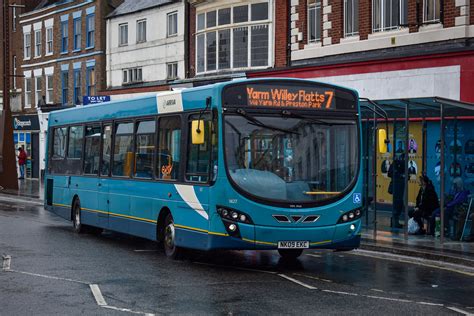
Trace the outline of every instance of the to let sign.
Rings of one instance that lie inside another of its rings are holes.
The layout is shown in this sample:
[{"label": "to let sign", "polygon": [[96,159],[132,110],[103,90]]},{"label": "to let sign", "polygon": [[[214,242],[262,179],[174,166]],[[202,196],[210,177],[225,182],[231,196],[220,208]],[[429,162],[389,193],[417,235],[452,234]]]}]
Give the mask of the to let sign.
[{"label": "to let sign", "polygon": [[83,105],[95,104],[99,103],[108,102],[111,100],[110,96],[84,96],[83,99]]}]

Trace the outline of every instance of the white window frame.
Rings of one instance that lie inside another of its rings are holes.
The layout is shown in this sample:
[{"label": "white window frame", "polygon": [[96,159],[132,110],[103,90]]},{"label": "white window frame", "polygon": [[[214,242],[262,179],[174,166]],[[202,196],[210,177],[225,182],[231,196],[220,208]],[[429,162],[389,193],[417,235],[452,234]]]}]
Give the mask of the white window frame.
[{"label": "white window frame", "polygon": [[54,35],[53,34],[53,27],[49,27],[47,28],[46,29],[46,55],[52,55],[54,50],[53,39]]},{"label": "white window frame", "polygon": [[[407,21],[403,21],[403,13],[405,4],[405,1],[409,1],[407,0],[391,0],[392,2],[397,1],[399,2],[399,21],[398,25],[392,25],[384,28],[385,20],[384,8],[385,8],[384,0],[372,0],[372,32],[375,33],[397,30],[398,30],[404,27],[405,26],[402,25],[407,23]],[[375,6],[375,1],[379,1],[380,3],[380,28],[376,29],[375,26],[375,13],[376,15]],[[392,16],[392,14],[389,15]],[[408,19],[408,14],[407,17]]]},{"label": "white window frame", "polygon": [[315,24],[316,29],[314,30],[316,35],[318,27],[321,28],[319,33],[319,38],[315,38],[314,40],[311,40],[310,36],[311,32],[311,24],[309,21],[310,16],[310,12],[311,10],[315,10],[315,17],[319,8],[319,13],[321,17],[321,21],[322,19],[322,0],[317,0],[313,2],[315,3],[308,3],[307,15],[308,19],[308,24],[307,28],[308,28],[307,32],[308,36],[308,43],[318,43],[322,42],[322,36],[323,32],[322,27],[320,24],[319,26]]},{"label": "white window frame", "polygon": [[[137,34],[136,37],[136,42],[139,43],[145,43],[147,40],[147,20],[145,19],[140,19],[142,20],[137,20],[136,27]],[[140,26],[141,24],[144,25],[143,28],[143,33],[144,33],[141,37],[140,34]],[[142,37],[144,38],[141,38]]]},{"label": "white window frame", "polygon": [[[273,0],[267,1],[251,1],[235,3],[231,5],[227,4],[218,8],[214,7],[207,9],[196,11],[195,15],[196,21],[195,38],[195,64],[196,74],[215,73],[222,71],[235,71],[250,69],[264,69],[269,67],[273,62],[274,57],[273,52],[274,41],[273,34],[273,17],[272,10]],[[257,27],[264,26],[268,28],[268,40],[267,65],[261,66],[252,66],[252,27]],[[243,67],[234,67],[234,36],[233,31],[238,28],[247,28],[247,66]],[[218,32],[222,30],[230,30],[229,46],[230,64],[230,68],[219,69],[219,39]],[[207,70],[207,33],[216,32],[216,70]],[[268,3],[268,14],[266,20],[252,20],[251,9],[252,5],[261,3]],[[204,35],[204,71],[198,71],[198,49],[197,40],[199,35]],[[247,6],[248,13],[246,22],[234,23],[234,7]],[[230,24],[219,25],[218,20],[220,9],[230,9]],[[207,27],[207,12],[216,11],[216,26],[211,27]],[[200,14],[204,14],[204,28],[198,30],[198,25],[197,21]]]},{"label": "white window frame", "polygon": [[16,27],[17,19],[16,8],[14,5],[12,8],[12,31],[15,32],[16,32]]},{"label": "white window frame", "polygon": [[53,85],[49,89],[49,83],[51,82],[53,83],[53,75],[51,74],[46,74],[45,76],[45,80],[46,86],[45,84],[46,94],[46,103],[49,104],[53,103],[53,89],[54,91]]},{"label": "white window frame", "polygon": [[[356,36],[359,35],[359,25],[356,25],[354,21],[355,20],[355,16],[358,16],[359,12],[355,12],[354,7],[354,3],[357,2],[357,7],[359,10],[359,0],[344,0],[344,14],[343,18],[344,24],[344,37]],[[348,16],[347,9],[347,4],[349,1],[352,2],[353,13],[351,17],[352,29],[357,29],[357,31],[350,32],[346,32],[347,28],[346,19],[347,14]]]},{"label": "white window frame", "polygon": [[[423,23],[428,23],[426,24],[435,23],[441,23],[441,1],[439,0],[423,0]],[[434,17],[435,18],[429,19],[428,18],[428,2],[431,2],[435,8],[434,7],[435,17],[438,13],[439,17],[438,18]],[[439,8],[436,8],[437,5],[439,5]]]},{"label": "white window frame", "polygon": [[35,58],[37,58],[41,57],[42,49],[42,34],[41,29],[34,31],[35,35]]},{"label": "white window frame", "polygon": [[31,57],[31,32],[27,32],[29,33],[24,33],[24,60],[29,60]]},{"label": "white window frame", "polygon": [[[119,30],[118,35],[118,42],[119,46],[127,46],[128,44],[128,23],[122,23],[118,25]],[[127,30],[124,32],[125,36],[125,42],[122,42],[123,38],[122,37],[122,30]]]},{"label": "white window frame", "polygon": [[[178,35],[178,26],[179,28],[178,19],[178,12],[176,11],[172,12],[167,14],[167,37],[173,37]],[[174,24],[176,27],[176,29],[174,30],[170,30],[170,19],[172,19],[173,17],[175,22]]]},{"label": "white window frame", "polygon": [[178,79],[178,62],[172,62],[166,64],[167,68],[167,79],[170,80]]},{"label": "white window frame", "polygon": [[42,76],[36,76],[35,78],[34,76],[35,90],[35,106],[37,107],[39,100],[42,99],[42,90],[43,82],[41,81],[41,86],[39,90],[38,89],[38,80],[41,80],[43,79]]},{"label": "white window frame", "polygon": [[143,82],[143,72],[142,67],[133,67],[135,68],[130,68],[122,69],[122,84],[128,84],[139,83]]},{"label": "white window frame", "polygon": [[[31,108],[32,94],[31,96],[32,90],[32,77],[25,77],[25,83],[24,81],[25,89],[25,108]],[[30,90],[28,90],[28,85],[27,83],[29,79],[30,81]]]},{"label": "white window frame", "polygon": [[16,90],[17,88],[16,80],[17,76],[17,57],[15,54],[13,57],[13,62],[12,60],[13,66],[13,79],[12,77],[13,85],[13,89]]}]

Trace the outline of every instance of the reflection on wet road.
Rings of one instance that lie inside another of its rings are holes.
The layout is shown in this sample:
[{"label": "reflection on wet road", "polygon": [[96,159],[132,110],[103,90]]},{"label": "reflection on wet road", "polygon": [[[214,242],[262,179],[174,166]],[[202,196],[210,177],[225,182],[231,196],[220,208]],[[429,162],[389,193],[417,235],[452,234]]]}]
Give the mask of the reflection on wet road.
[{"label": "reflection on wet road", "polygon": [[[227,314],[231,313],[260,314],[264,313],[285,314],[361,314],[376,313],[397,314],[414,313],[465,314],[474,311],[474,277],[467,274],[420,265],[376,258],[367,253],[320,251],[307,251],[297,262],[285,262],[274,251],[223,251],[205,252],[189,251],[187,258],[181,261],[169,261],[154,242],[105,231],[101,236],[73,234],[70,223],[47,212],[39,205],[0,200],[0,254],[11,254],[11,272],[0,272],[0,295],[6,314],[25,314],[32,312],[39,314],[109,314],[124,313]],[[104,304],[99,304],[101,295]]]}]

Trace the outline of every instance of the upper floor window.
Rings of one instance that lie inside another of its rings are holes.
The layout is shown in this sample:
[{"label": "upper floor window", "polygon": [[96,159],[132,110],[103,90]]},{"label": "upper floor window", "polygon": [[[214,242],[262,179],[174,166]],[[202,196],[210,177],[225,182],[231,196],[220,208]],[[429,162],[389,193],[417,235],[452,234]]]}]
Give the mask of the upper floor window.
[{"label": "upper floor window", "polygon": [[53,52],[53,29],[54,28],[50,27],[46,29],[46,54],[52,54]]},{"label": "upper floor window", "polygon": [[16,81],[17,77],[17,58],[15,54],[13,57],[13,76],[12,81],[13,85],[13,89],[16,89],[17,87]]},{"label": "upper floor window", "polygon": [[80,50],[81,48],[82,31],[81,29],[82,27],[81,22],[81,18],[78,18],[74,19],[74,50]]},{"label": "upper floor window", "polygon": [[174,63],[168,63],[167,66],[167,79],[176,79],[178,76],[178,63],[176,62],[172,62]]},{"label": "upper floor window", "polygon": [[424,0],[424,9],[423,22],[438,22],[440,21],[441,1],[442,0]]},{"label": "upper floor window", "polygon": [[45,76],[46,80],[46,103],[49,104],[53,103],[53,76],[51,75],[47,75]]},{"label": "upper floor window", "polygon": [[347,36],[351,36],[358,35],[359,18],[359,0],[344,0],[344,34],[347,38]]},{"label": "upper floor window", "polygon": [[43,97],[42,90],[42,77],[41,76],[35,77],[35,101],[38,108],[42,103],[43,99],[41,98]]},{"label": "upper floor window", "polygon": [[172,12],[174,13],[169,13],[167,16],[167,35],[168,37],[177,35],[178,31],[177,29],[178,27],[178,16],[177,12]]},{"label": "upper floor window", "polygon": [[373,32],[377,32],[393,30],[398,28],[407,24],[408,16],[408,0],[373,0]]},{"label": "upper floor window", "polygon": [[67,71],[62,71],[61,74],[62,95],[62,104],[68,104],[69,82],[69,72]]},{"label": "upper floor window", "polygon": [[91,67],[87,67],[86,73],[86,77],[87,83],[86,82],[87,88],[87,95],[90,96],[94,96],[97,94],[96,85],[96,77],[95,66]]},{"label": "upper floor window", "polygon": [[40,57],[41,55],[42,42],[41,39],[41,30],[36,30],[35,33],[35,57]]},{"label": "upper floor window", "polygon": [[29,59],[31,56],[31,33],[25,33],[24,36],[24,59]]},{"label": "upper floor window", "polygon": [[16,32],[16,26],[17,20],[16,7],[12,7],[12,31],[15,32]]},{"label": "upper floor window", "polygon": [[95,14],[90,14],[86,16],[86,47],[89,48],[94,47],[95,43]]},{"label": "upper floor window", "polygon": [[261,2],[252,4],[240,5],[219,9],[197,14],[196,55],[196,69],[197,73],[252,67],[263,67],[268,66],[269,62],[270,50],[269,45],[270,27],[268,2]]},{"label": "upper floor window", "polygon": [[126,84],[131,83],[142,82],[142,68],[132,68],[128,69],[124,69],[123,72],[123,83]]},{"label": "upper floor window", "polygon": [[127,45],[128,43],[128,24],[126,23],[119,25],[119,44],[120,46]]},{"label": "upper floor window", "polygon": [[137,21],[137,43],[141,43],[146,42],[146,20],[141,20]]},{"label": "upper floor window", "polygon": [[25,78],[25,106],[26,108],[30,108],[32,99],[31,97],[32,91],[32,78]]},{"label": "upper floor window", "polygon": [[77,104],[82,104],[82,85],[81,70],[79,69],[75,69],[74,72],[74,104],[79,105]]},{"label": "upper floor window", "polygon": [[321,0],[308,0],[308,29],[309,27],[308,34],[309,42],[320,42],[321,40],[322,19],[321,4]]},{"label": "upper floor window", "polygon": [[61,52],[67,52],[68,50],[68,20],[61,22]]}]

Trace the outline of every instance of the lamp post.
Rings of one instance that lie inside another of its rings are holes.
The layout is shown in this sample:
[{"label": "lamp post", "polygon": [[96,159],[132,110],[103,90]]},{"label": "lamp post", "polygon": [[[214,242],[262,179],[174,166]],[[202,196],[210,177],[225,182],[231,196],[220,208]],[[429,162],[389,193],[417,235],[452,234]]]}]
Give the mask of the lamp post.
[{"label": "lamp post", "polygon": [[0,128],[3,128],[3,139],[0,139],[0,146],[2,146],[2,155],[0,158],[0,187],[6,189],[10,189],[14,190],[18,189],[18,185],[16,163],[15,152],[13,140],[13,124],[10,106],[10,37],[9,9],[12,7],[16,7],[23,8],[23,5],[9,5],[8,0],[3,0],[3,48],[4,56],[3,60],[4,64],[3,101],[4,106],[3,115],[3,126],[0,125]]}]

